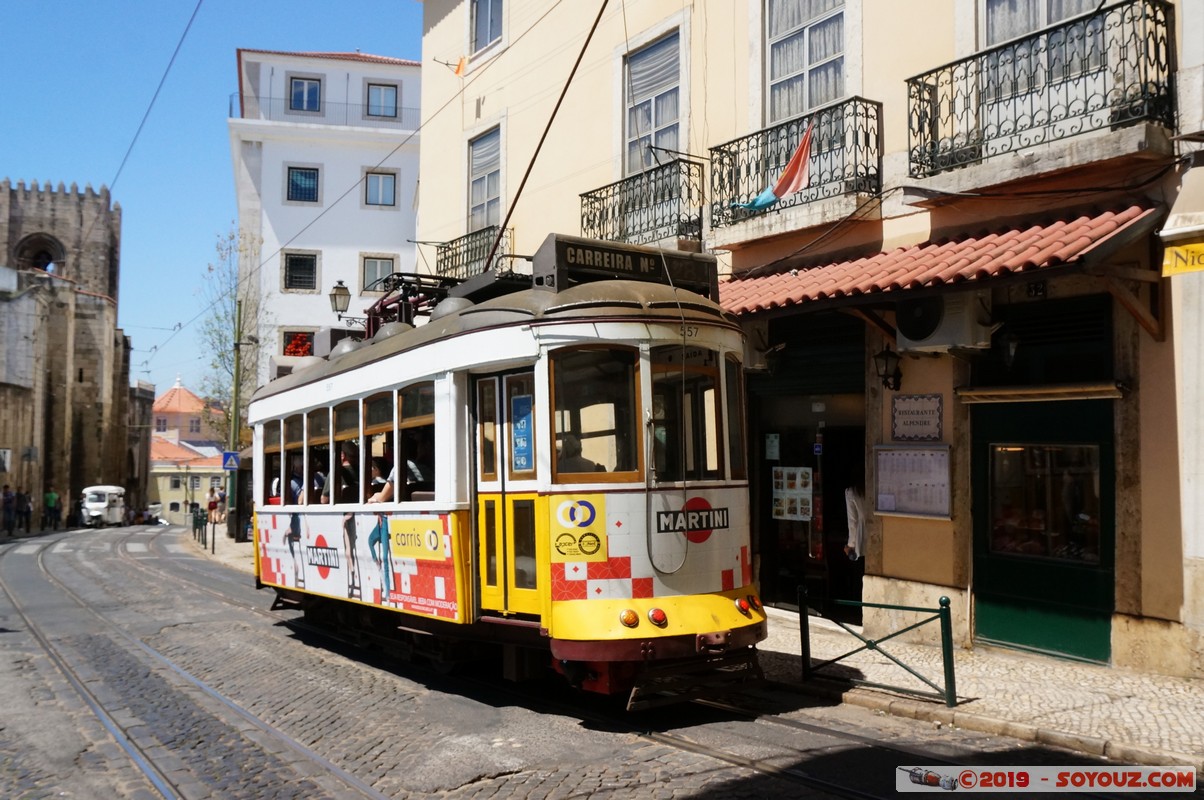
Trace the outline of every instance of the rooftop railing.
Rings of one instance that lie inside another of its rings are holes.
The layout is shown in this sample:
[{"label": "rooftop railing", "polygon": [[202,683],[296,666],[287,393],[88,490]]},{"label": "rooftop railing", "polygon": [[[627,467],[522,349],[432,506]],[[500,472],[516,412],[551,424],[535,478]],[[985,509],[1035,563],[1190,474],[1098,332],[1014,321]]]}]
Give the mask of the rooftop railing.
[{"label": "rooftop railing", "polygon": [[841,102],[711,148],[711,224],[715,227],[733,224],[768,211],[747,211],[732,204],[750,202],[780,177],[811,122],[815,123],[809,161],[809,181],[803,190],[780,199],[769,210],[777,211],[848,193],[879,193],[881,185],[881,131],[882,105],[856,96]]},{"label": "rooftop railing", "polygon": [[581,195],[581,230],[584,237],[639,244],[645,244],[670,239],[687,239],[702,240],[703,164],[685,159],[675,159],[622,180]]},{"label": "rooftop railing", "polygon": [[391,108],[360,103],[341,103],[322,101],[315,110],[300,109],[291,107],[291,98],[265,98],[245,96],[235,93],[229,99],[229,116],[233,118],[347,126],[409,130],[417,130],[420,125],[420,109],[395,107]]},{"label": "rooftop railing", "polygon": [[1099,130],[1111,130],[1145,120],[1174,128],[1172,78],[1174,70],[1174,7],[1162,0],[1129,0],[1055,25],[909,79],[909,174],[921,178],[1012,151]]}]

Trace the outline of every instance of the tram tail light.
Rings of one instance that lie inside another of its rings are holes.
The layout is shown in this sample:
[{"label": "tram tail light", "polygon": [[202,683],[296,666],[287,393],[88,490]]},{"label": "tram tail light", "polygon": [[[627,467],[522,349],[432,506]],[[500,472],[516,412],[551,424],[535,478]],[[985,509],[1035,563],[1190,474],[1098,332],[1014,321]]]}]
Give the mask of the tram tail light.
[{"label": "tram tail light", "polygon": [[751,607],[749,601],[745,598],[742,597],[735,600],[735,604],[740,613],[746,616],[751,616],[750,611]]},{"label": "tram tail light", "polygon": [[762,604],[756,596],[750,594],[747,598],[752,610],[759,612],[762,608]]},{"label": "tram tail light", "polygon": [[639,623],[639,616],[633,609],[625,609],[619,615],[620,621],[623,625],[629,628],[635,628]]},{"label": "tram tail light", "polygon": [[667,615],[661,608],[653,608],[648,613],[648,617],[651,623],[659,627],[665,627],[667,624]]}]

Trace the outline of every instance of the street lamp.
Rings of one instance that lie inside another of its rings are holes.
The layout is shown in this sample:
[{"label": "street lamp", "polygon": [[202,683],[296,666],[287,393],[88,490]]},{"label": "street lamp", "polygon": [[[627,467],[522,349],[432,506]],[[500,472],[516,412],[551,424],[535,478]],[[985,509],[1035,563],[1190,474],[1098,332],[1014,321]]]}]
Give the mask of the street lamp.
[{"label": "street lamp", "polygon": [[[238,434],[241,427],[240,394],[241,378],[241,346],[256,346],[260,342],[256,336],[247,336],[248,341],[241,341],[241,300],[236,300],[235,325],[233,347],[234,352],[233,371],[232,400],[228,418],[228,447],[230,452],[238,452],[239,438]],[[237,511],[237,470],[230,470],[227,479],[226,517],[228,532],[231,525],[235,526],[234,539],[239,541]],[[214,543],[212,552],[216,552]]]},{"label": "street lamp", "polygon": [[352,325],[358,325],[362,327],[366,325],[366,318],[345,315],[350,303],[351,293],[342,280],[338,280],[328,295],[330,300],[332,309],[336,314],[340,322],[344,321]]},{"label": "street lamp", "polygon": [[900,356],[888,346],[873,357],[877,374],[882,381],[882,385],[889,390],[898,391],[901,387],[901,381],[902,375],[900,365]]}]

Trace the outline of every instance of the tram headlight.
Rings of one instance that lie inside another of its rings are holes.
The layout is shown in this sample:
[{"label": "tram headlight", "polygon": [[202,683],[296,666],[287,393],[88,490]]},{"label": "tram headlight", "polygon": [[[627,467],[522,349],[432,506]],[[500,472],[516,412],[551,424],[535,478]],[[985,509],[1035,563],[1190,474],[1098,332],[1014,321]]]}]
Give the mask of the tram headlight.
[{"label": "tram headlight", "polygon": [[619,614],[620,621],[623,625],[629,628],[635,628],[639,623],[639,616],[633,609],[625,609]]},{"label": "tram headlight", "polygon": [[749,601],[744,597],[734,599],[736,607],[744,616],[751,616],[750,609],[751,607]]},{"label": "tram headlight", "polygon": [[658,627],[664,628],[667,624],[667,614],[661,608],[654,608],[648,611],[648,618],[651,623]]}]

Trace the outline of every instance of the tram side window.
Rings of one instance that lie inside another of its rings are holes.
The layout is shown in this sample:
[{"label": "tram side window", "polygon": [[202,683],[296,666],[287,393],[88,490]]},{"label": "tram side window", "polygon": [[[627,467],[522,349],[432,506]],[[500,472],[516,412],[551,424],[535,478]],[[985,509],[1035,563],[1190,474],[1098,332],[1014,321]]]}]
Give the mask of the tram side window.
[{"label": "tram side window", "polygon": [[718,355],[715,351],[703,348],[669,345],[654,348],[651,353],[652,369],[653,467],[657,481],[720,479],[723,472],[721,444]]},{"label": "tram side window", "polygon": [[380,495],[394,467],[394,412],[393,393],[389,391],[373,395],[363,401],[364,435],[365,479],[362,483],[361,496],[365,503],[375,495],[381,500],[391,499]]},{"label": "tram side window", "polygon": [[393,488],[401,493],[401,499],[407,501],[432,499],[436,484],[437,468],[435,452],[435,420],[434,383],[429,381],[406,387],[400,391],[398,397],[398,425],[400,432],[400,450],[399,457],[401,482]]},{"label": "tram side window", "polygon": [[331,472],[331,456],[330,413],[328,408],[323,407],[310,412],[307,417],[306,445],[309,468],[306,493],[308,505],[321,502],[327,479]]},{"label": "tram side window", "polygon": [[497,378],[490,378],[480,382],[478,386],[478,399],[477,410],[478,414],[480,479],[487,481],[497,480],[497,416],[496,412],[497,394]]},{"label": "tram side window", "polygon": [[357,502],[359,495],[359,477],[362,469],[360,456],[359,437],[360,418],[359,403],[353,400],[337,405],[334,410],[334,441],[338,464],[334,468],[323,490],[321,502],[329,502],[333,492],[333,502],[339,504]]},{"label": "tram side window", "polygon": [[596,472],[637,473],[639,468],[639,438],[637,390],[638,352],[632,348],[581,347],[556,351],[551,357],[556,445],[554,480],[558,482],[586,482],[597,479]]},{"label": "tram side window", "polygon": [[304,417],[299,414],[284,419],[284,453],[286,473],[281,489],[283,504],[288,505],[305,503],[306,497],[304,491],[305,481],[304,477],[305,459]]},{"label": "tram side window", "polygon": [[279,420],[269,420],[263,424],[264,460],[264,466],[262,474],[263,482],[263,495],[266,499],[267,504],[281,504],[280,488],[282,473],[281,429]]}]

